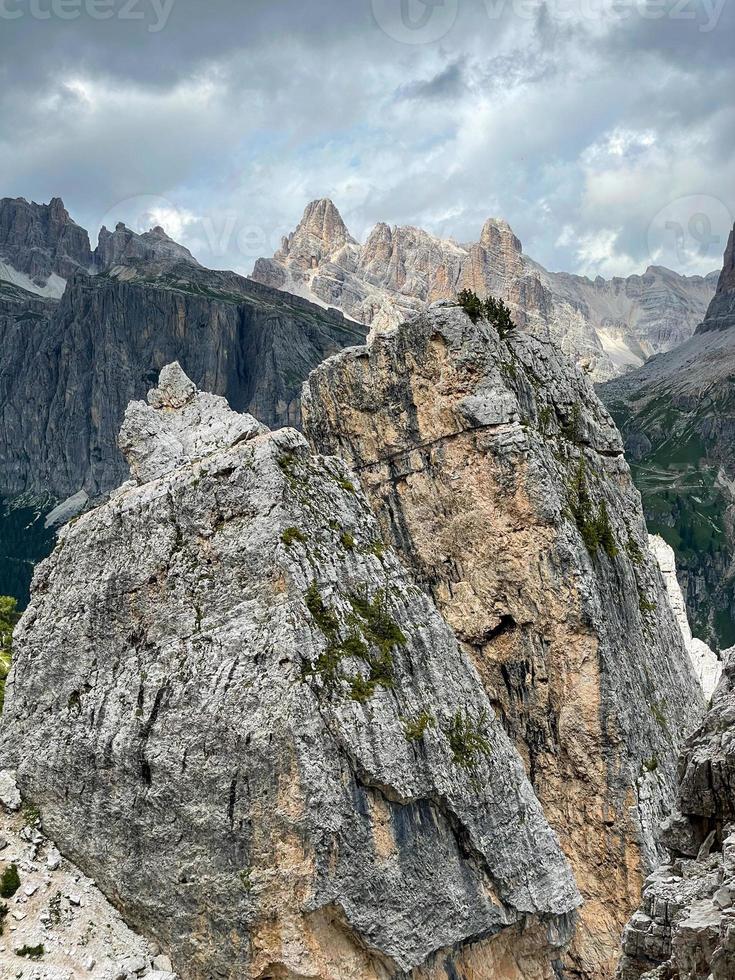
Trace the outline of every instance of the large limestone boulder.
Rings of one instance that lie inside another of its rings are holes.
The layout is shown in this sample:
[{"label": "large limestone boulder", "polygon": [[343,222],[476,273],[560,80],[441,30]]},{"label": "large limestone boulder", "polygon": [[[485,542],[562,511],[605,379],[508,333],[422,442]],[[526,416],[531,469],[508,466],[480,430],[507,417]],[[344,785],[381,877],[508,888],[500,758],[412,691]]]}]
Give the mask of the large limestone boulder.
[{"label": "large limestone boulder", "polygon": [[428,598],[381,539],[378,526],[355,479],[339,459],[314,455],[296,431],[265,432],[253,419],[233,417],[224,400],[203,394],[173,365],[147,400],[130,406],[121,440],[135,477],[108,501],[62,530],[56,552],[37,570],[31,604],[18,627],[0,739],[0,765],[16,768],[23,798],[39,809],[45,833],[94,880],[132,925],[164,948],[183,980],[262,977],[379,980],[401,976],[438,980],[453,971],[508,980],[554,980],[580,901],[570,868],[471,661]]}]

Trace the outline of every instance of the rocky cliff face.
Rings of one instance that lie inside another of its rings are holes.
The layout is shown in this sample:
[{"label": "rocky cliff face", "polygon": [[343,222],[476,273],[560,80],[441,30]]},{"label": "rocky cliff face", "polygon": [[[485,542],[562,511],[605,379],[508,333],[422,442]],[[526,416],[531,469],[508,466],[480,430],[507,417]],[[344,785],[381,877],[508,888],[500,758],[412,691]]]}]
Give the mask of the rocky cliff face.
[{"label": "rocky cliff face", "polygon": [[583,364],[598,382],[639,366],[653,353],[668,350],[689,337],[702,318],[713,295],[718,276],[684,277],[664,268],[650,267],[643,276],[602,280],[549,272],[523,254],[521,243],[505,220],[488,219],[476,243],[461,244],[437,237],[415,227],[392,227],[379,222],[361,246],[351,237],[332,201],[324,200],[309,203],[301,222],[272,259],[259,259],[254,268],[253,279],[342,310],[349,316],[379,331],[391,328],[438,299],[452,299],[464,287],[503,298],[511,307],[519,325],[540,337],[554,339],[569,356]]},{"label": "rocky cliff face", "polygon": [[103,226],[100,231],[98,245],[94,254],[94,263],[97,270],[104,272],[123,266],[145,264],[149,269],[154,266],[156,273],[171,262],[184,262],[199,266],[189,250],[170,239],[160,225],[144,233],[138,234],[127,228],[124,223],[118,223],[114,232],[110,232]]},{"label": "rocky cliff face", "polygon": [[735,261],[735,230],[730,238],[717,291],[704,320],[692,338],[674,350],[651,359],[643,368],[600,387],[600,394],[623,432],[636,483],[642,494],[649,526],[674,548],[690,620],[697,635],[716,646],[727,647],[735,645],[735,592],[731,571],[735,547],[735,431],[732,378],[735,373],[735,289],[733,266]]},{"label": "rocky cliff face", "polygon": [[15,866],[18,875],[17,890],[0,901],[0,977],[29,977],[33,980],[178,980],[166,955],[127,927],[118,912],[105,898],[93,882],[60,854],[58,850],[38,828],[36,815],[31,808],[21,809],[21,800],[11,775],[2,771],[0,778],[0,874]]},{"label": "rocky cliff face", "polygon": [[253,418],[232,413],[222,398],[200,393],[176,365],[163,370],[159,387],[127,411],[120,439],[134,475],[107,503],[64,528],[55,552],[36,572],[33,601],[17,629],[0,744],[1,765],[17,768],[21,792],[40,810],[44,829],[141,931],[167,949],[184,980],[263,978],[339,980],[439,980],[460,976],[492,976],[502,980],[554,980],[579,900],[570,869],[472,664],[426,594],[415,586],[391,549],[383,545],[375,519],[353,476],[338,459],[314,455],[292,428],[270,433]]},{"label": "rocky cliff face", "polygon": [[735,226],[730,234],[724,257],[723,268],[719,278],[716,294],[709,307],[704,322],[697,328],[697,335],[713,330],[726,330],[735,327]]},{"label": "rocky cliff face", "polygon": [[685,743],[679,763],[678,812],[663,827],[663,837],[670,850],[670,859],[644,885],[643,902],[626,929],[623,944],[624,954],[618,975],[619,980],[667,978],[671,980],[730,980],[735,974],[735,661],[731,653],[726,659],[723,676],[703,725]]},{"label": "rocky cliff face", "polygon": [[[0,341],[4,353],[0,367],[0,553],[11,560],[0,567],[2,589],[26,601],[32,563],[48,553],[51,536],[35,518],[67,497],[95,499],[118,485],[127,471],[115,442],[127,402],[143,396],[165,364],[179,358],[197,382],[218,393],[225,394],[238,409],[247,409],[271,426],[299,423],[299,390],[310,370],[331,353],[364,339],[365,329],[340,315],[230,273],[204,270],[183,247],[170,240],[160,228],[138,236],[120,223],[112,234],[103,228],[95,254],[80,253],[92,272],[76,270],[64,249],[79,231],[58,202],[44,206],[13,202],[0,208],[17,247],[13,260],[31,273],[36,268],[30,243],[45,229],[42,252],[52,267],[70,276],[59,302],[29,291],[36,288],[26,274],[13,275],[22,285],[0,281]],[[45,232],[59,208],[66,217],[55,238]],[[21,236],[19,215],[35,219]],[[31,532],[19,537],[19,530],[29,527]]]},{"label": "rocky cliff face", "polygon": [[701,683],[706,703],[709,703],[721,676],[722,666],[719,658],[709,646],[697,638],[693,637],[687,615],[685,600],[678,579],[674,550],[659,535],[649,535],[650,548],[659,565],[671,607],[681,631],[685,646],[689,653],[695,672]]},{"label": "rocky cliff face", "polygon": [[675,789],[677,753],[683,736],[702,714],[702,696],[665,593],[616,428],[582,376],[553,346],[518,330],[503,341],[483,319],[474,325],[461,309],[441,304],[392,332],[331,358],[312,373],[302,398],[307,435],[321,452],[340,454],[358,474],[385,535],[430,594],[472,658],[490,700],[526,764],[530,779],[571,863],[584,900],[579,931],[566,966],[572,976],[610,978],[623,924],[638,900],[642,879],[659,858],[654,830]]},{"label": "rocky cliff face", "polygon": [[63,282],[80,269],[88,270],[93,262],[87,232],[72,221],[60,198],[55,198],[47,205],[31,203],[22,198],[15,199],[4,198],[0,200],[0,279],[24,285],[32,291],[58,296],[63,288]]}]

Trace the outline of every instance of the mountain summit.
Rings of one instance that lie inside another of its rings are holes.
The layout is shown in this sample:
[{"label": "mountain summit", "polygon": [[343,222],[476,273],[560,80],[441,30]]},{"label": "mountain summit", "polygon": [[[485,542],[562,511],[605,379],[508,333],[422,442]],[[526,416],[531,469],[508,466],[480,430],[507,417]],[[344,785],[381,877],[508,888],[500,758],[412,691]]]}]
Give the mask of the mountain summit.
[{"label": "mountain summit", "polygon": [[463,288],[474,289],[481,297],[492,293],[508,302],[518,324],[541,338],[552,339],[592,374],[593,380],[604,381],[641,365],[650,354],[668,350],[687,339],[702,320],[715,289],[717,275],[684,277],[665,268],[651,267],[642,275],[608,280],[549,272],[524,254],[521,242],[505,219],[491,218],[484,223],[478,242],[461,244],[412,226],[391,226],[379,221],[361,245],[350,235],[334,203],[326,198],[308,204],[301,222],[272,258],[258,259],[251,277],[262,283],[342,310],[345,314],[379,332],[390,329],[436,300],[451,299]]}]

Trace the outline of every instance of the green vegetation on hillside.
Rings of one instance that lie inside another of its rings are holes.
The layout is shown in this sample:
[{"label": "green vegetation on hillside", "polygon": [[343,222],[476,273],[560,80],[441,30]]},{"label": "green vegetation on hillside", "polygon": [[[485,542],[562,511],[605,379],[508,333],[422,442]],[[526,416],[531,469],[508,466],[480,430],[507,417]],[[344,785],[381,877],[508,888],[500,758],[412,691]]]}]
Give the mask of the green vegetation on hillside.
[{"label": "green vegetation on hillside", "polygon": [[482,317],[496,328],[502,340],[516,327],[509,309],[502,300],[489,296],[483,301],[473,290],[463,289],[457,295],[457,302],[475,324]]},{"label": "green vegetation on hillside", "polygon": [[15,598],[7,596],[0,596],[0,715],[4,706],[5,684],[11,665],[13,629],[18,619],[17,604]]},{"label": "green vegetation on hillside", "polygon": [[24,609],[29,600],[30,585],[35,565],[50,554],[54,546],[55,530],[44,528],[45,515],[53,506],[52,502],[44,501],[34,504],[26,504],[17,500],[8,500],[0,497],[0,594],[14,596],[18,601],[19,609]]},{"label": "green vegetation on hillside", "polygon": [[[670,395],[666,393],[634,408],[623,402],[611,403],[608,408],[626,438],[633,433],[645,434],[652,446],[640,459],[629,458],[633,479],[641,494],[649,531],[662,537],[675,550],[679,571],[688,571],[701,580],[707,565],[711,568],[727,568],[733,551],[726,532],[725,513],[729,503],[723,488],[718,480],[719,464],[711,455],[712,448],[702,434],[707,429],[706,421],[714,413],[721,419],[733,411],[730,405],[697,405],[694,409],[678,408]],[[689,609],[694,634],[723,648],[735,644],[735,625],[728,610],[720,605],[729,603],[728,594],[715,595],[716,590],[710,587],[696,597],[696,613]]]}]

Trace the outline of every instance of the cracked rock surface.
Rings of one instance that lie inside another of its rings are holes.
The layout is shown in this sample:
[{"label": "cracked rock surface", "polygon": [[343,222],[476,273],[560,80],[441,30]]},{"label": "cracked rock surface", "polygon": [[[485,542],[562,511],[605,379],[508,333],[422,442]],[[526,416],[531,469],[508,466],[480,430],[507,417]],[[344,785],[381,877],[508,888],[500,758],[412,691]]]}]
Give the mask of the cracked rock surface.
[{"label": "cracked rock surface", "polygon": [[236,420],[223,399],[199,393],[175,364],[163,372],[158,389],[128,410],[121,439],[134,476],[110,501],[63,528],[55,553],[36,571],[32,602],[17,629],[0,742],[0,768],[16,768],[22,797],[38,808],[45,833],[96,882],[129,922],[167,952],[183,980],[246,977],[440,980],[448,975],[491,976],[504,980],[553,980],[572,930],[579,894],[566,859],[525,774],[521,760],[496,716],[473,664],[428,598],[381,539],[378,526],[357,483],[341,460],[312,454],[303,436],[288,428],[272,434],[247,417]]},{"label": "cracked rock surface", "polygon": [[711,708],[699,729],[685,742],[679,762],[680,785],[678,796],[678,810],[664,825],[661,832],[670,852],[669,861],[648,878],[644,886],[642,903],[629,922],[623,938],[623,955],[617,980],[730,980],[735,974],[735,657],[731,651],[727,652],[722,677],[713,697]]},{"label": "cracked rock surface", "polygon": [[677,755],[683,739],[703,717],[703,697],[650,547],[640,502],[623,455],[620,434],[582,373],[554,346],[517,329],[504,340],[482,319],[475,323],[456,305],[443,302],[368,344],[333,356],[311,373],[302,397],[305,431],[318,451],[339,454],[358,475],[383,531],[455,631],[478,670],[488,696],[523,759],[548,819],[559,835],[584,898],[579,929],[566,964],[571,975],[609,980],[617,959],[622,928],[639,900],[642,881],[664,855],[654,833],[675,795]]}]

